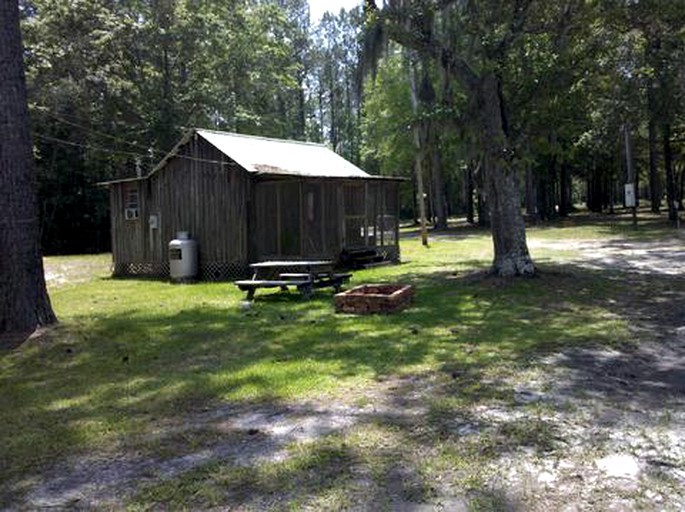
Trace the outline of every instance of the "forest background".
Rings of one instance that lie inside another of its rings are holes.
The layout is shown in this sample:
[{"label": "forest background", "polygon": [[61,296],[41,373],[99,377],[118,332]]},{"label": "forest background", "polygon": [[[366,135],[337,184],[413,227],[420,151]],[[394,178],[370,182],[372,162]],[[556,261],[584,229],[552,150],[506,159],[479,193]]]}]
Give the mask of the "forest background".
[{"label": "forest background", "polygon": [[[479,105],[454,81],[449,64],[380,36],[361,7],[310,22],[308,0],[21,0],[21,7],[30,108],[38,173],[43,249],[46,255],[108,251],[110,241],[107,191],[95,183],[148,172],[172,147],[186,127],[200,127],[256,135],[324,143],[370,173],[409,177],[402,199],[402,215],[408,219],[417,219],[417,170],[421,173],[430,223],[443,228],[449,216],[462,215],[470,222],[489,223],[480,180],[483,157],[482,137],[477,134]],[[638,196],[656,212],[664,211],[674,221],[683,204],[685,171],[685,3],[681,1],[646,0],[464,1],[393,1],[395,24],[414,31],[418,26],[468,58],[472,69],[496,74],[511,153],[505,157],[516,162],[523,206],[530,220],[546,220],[571,213],[582,202],[592,211],[610,211],[622,203],[624,183],[637,182]]]}]

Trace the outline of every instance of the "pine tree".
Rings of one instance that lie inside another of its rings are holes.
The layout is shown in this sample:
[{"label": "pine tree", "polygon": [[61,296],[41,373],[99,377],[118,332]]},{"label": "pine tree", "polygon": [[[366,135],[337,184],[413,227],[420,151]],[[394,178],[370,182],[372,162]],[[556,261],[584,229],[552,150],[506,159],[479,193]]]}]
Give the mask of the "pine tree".
[{"label": "pine tree", "polygon": [[0,196],[0,318],[0,342],[5,344],[22,339],[40,326],[54,323],[56,319],[51,307],[45,284],[39,237],[39,227],[35,175],[29,124],[18,5],[17,0],[0,0],[0,74],[3,78],[0,82],[0,188],[3,192]]}]

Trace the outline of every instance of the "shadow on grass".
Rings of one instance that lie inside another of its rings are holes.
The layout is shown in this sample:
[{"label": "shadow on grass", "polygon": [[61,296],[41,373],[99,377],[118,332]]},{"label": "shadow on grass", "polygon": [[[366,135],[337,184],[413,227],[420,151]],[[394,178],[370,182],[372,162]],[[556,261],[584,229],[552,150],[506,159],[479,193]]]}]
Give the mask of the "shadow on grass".
[{"label": "shadow on grass", "polygon": [[[673,224],[667,217],[665,212],[659,215],[652,213],[647,207],[638,208],[637,219],[637,229],[634,224],[631,209],[617,208],[613,214],[605,213],[594,213],[582,210],[565,217],[559,217],[551,220],[545,221],[528,218],[526,222],[528,228],[537,232],[554,231],[563,237],[564,230],[570,230],[580,228],[588,228],[595,233],[595,237],[614,236],[621,236],[630,240],[645,240],[657,238],[667,238],[677,234]],[[461,221],[452,224],[449,228],[440,230],[428,228],[429,241],[443,239],[464,240],[474,237],[490,236],[490,229]],[[403,227],[401,231],[401,239],[412,239],[420,236],[420,227],[411,225]]]},{"label": "shadow on grass", "polygon": [[622,402],[646,410],[659,410],[666,400],[685,400],[685,339],[679,331],[685,324],[685,276],[634,272],[618,272],[615,267],[611,273],[602,272],[613,292],[600,302],[609,314],[621,319],[631,328],[625,342],[613,347],[569,347],[559,353],[553,363],[572,370],[573,378],[559,385],[560,392],[581,396],[585,395],[605,401]]},{"label": "shadow on grass", "polygon": [[335,510],[356,509],[378,510],[405,509],[407,504],[418,504],[427,502],[434,494],[431,484],[415,472],[414,467],[395,452],[387,453],[374,449],[362,453],[342,436],[335,435],[320,439],[293,452],[287,460],[266,465],[228,465],[220,462],[209,464],[188,473],[182,478],[151,486],[136,496],[135,502],[144,508],[153,503],[159,505],[171,504],[175,507],[188,508],[209,508],[229,505],[238,509],[259,510],[306,507]]},{"label": "shadow on grass", "polygon": [[[38,471],[64,456],[86,451],[103,442],[112,446],[125,441],[122,437],[143,435],[151,424],[180,421],[229,401],[278,407],[292,399],[334,391],[358,379],[378,379],[428,372],[440,375],[424,428],[418,428],[410,416],[385,425],[398,435],[397,447],[428,452],[437,439],[444,443],[463,439],[459,429],[476,421],[457,412],[477,403],[512,403],[513,389],[492,374],[519,371],[542,355],[581,346],[619,345],[633,339],[625,325],[637,316],[644,324],[660,319],[664,309],[643,300],[655,297],[653,290],[683,292],[683,281],[663,276],[635,277],[576,268],[543,266],[539,278],[507,280],[447,270],[429,275],[408,267],[407,272],[372,275],[379,280],[392,279],[417,285],[416,304],[400,315],[359,317],[333,314],[329,293],[318,292],[311,301],[302,301],[297,294],[263,294],[248,311],[241,311],[236,300],[232,307],[196,306],[173,312],[152,307],[77,319],[49,344],[25,347],[18,364],[2,361],[2,413],[8,419],[3,433],[0,473],[6,481]],[[288,462],[273,469],[220,469],[212,479],[234,491],[238,503],[275,492],[273,485],[297,482],[298,496],[336,493],[342,487],[356,486],[354,469],[361,454],[325,445],[305,455],[301,466]],[[548,452],[555,429],[545,422],[531,420],[498,426],[489,442],[474,447],[471,456],[489,459],[524,445]],[[427,478],[417,475],[411,458],[390,462],[382,456],[373,465],[379,502],[390,498],[381,490],[394,482],[410,482],[408,490],[396,483],[398,500],[424,502],[432,495]],[[592,384],[608,368],[590,361],[586,352],[574,359],[573,352],[562,363],[580,370],[567,386],[571,391],[590,387],[610,400],[616,396],[616,385],[609,380],[606,388]],[[635,398],[651,408],[666,390],[682,393],[682,370],[665,370],[657,385],[641,387]],[[398,411],[411,407],[411,389],[401,386],[393,391],[390,401]],[[653,375],[656,361],[640,354],[640,382]],[[198,502],[212,504],[211,488],[201,488],[211,494]],[[16,486],[0,503],[22,491]],[[467,457],[468,442],[456,452]],[[240,489],[252,490],[241,498]]]},{"label": "shadow on grass", "polygon": [[531,223],[536,231],[557,230],[562,234],[564,229],[585,228],[593,228],[598,237],[611,236],[619,236],[631,240],[646,240],[658,238],[666,238],[678,234],[672,223],[668,219],[666,214],[656,215],[650,212],[648,208],[642,208],[638,210],[637,227],[633,224],[632,211],[625,209],[617,209],[615,214],[601,213],[592,213],[586,211],[575,213],[567,217],[555,219],[551,221]]}]

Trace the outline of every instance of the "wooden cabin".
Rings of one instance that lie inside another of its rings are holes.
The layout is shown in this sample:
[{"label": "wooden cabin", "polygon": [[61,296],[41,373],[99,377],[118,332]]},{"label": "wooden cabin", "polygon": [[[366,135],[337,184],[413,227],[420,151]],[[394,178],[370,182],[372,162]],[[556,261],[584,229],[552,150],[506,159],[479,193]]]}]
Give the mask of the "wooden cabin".
[{"label": "wooden cabin", "polygon": [[371,176],[321,144],[262,138],[208,130],[194,129],[188,131],[177,145],[147,176],[106,182],[110,192],[112,248],[115,275],[167,277],[169,273],[168,245],[178,231],[187,231],[198,244],[199,278],[207,280],[222,280],[246,276],[250,263],[268,260],[332,259],[338,261],[350,251],[371,250],[388,260],[399,261],[399,186],[401,179]]}]

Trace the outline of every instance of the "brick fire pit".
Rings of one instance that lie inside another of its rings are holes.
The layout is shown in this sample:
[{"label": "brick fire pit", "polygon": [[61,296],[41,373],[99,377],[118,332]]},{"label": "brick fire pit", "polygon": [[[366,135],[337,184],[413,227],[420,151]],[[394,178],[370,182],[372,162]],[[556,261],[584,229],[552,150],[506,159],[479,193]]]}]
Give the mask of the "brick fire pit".
[{"label": "brick fire pit", "polygon": [[336,312],[357,314],[392,313],[403,310],[411,304],[413,296],[413,287],[410,285],[388,284],[375,284],[371,285],[361,285],[344,292],[335,295],[335,306]]}]

